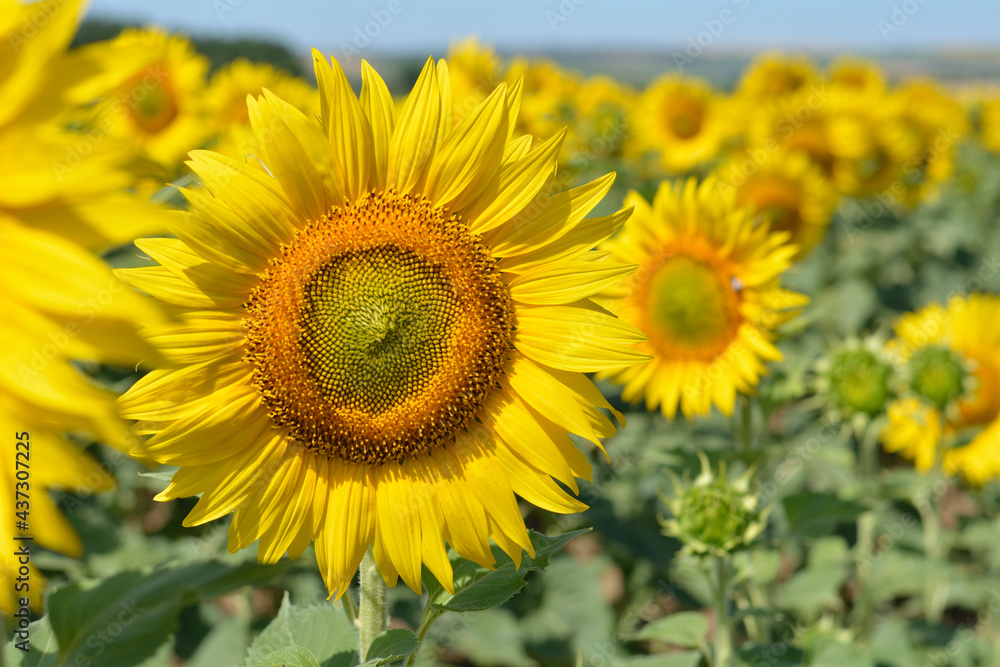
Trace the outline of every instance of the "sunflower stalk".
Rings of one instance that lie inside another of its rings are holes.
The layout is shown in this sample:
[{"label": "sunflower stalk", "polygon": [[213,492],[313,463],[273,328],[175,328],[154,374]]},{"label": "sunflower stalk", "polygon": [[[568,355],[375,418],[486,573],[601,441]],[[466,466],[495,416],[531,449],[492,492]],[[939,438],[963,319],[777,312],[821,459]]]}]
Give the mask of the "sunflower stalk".
[{"label": "sunflower stalk", "polygon": [[713,604],[716,620],[715,634],[713,644],[712,667],[729,667],[732,663],[733,648],[732,639],[732,620],[729,613],[730,575],[729,554],[721,556],[713,556],[711,560],[712,573],[711,580],[712,584]]},{"label": "sunflower stalk", "polygon": [[370,647],[375,638],[387,629],[388,623],[388,612],[386,602],[387,589],[386,584],[379,571],[370,547],[362,560],[360,571],[360,606],[357,616],[356,625],[358,633],[359,653],[361,662],[365,661]]},{"label": "sunflower stalk", "polygon": [[870,630],[874,610],[871,597],[871,557],[874,552],[875,529],[878,521],[877,476],[878,457],[877,446],[882,423],[873,420],[867,426],[861,435],[859,446],[859,458],[861,477],[861,494],[864,501],[870,503],[870,508],[859,515],[857,525],[856,561],[858,565],[858,603],[855,609],[861,635],[865,637]]},{"label": "sunflower stalk", "polygon": [[927,578],[923,601],[925,620],[931,623],[939,623],[943,614],[947,598],[948,582],[947,577],[942,577],[940,571],[945,563],[946,550],[942,546],[941,525],[935,488],[947,481],[943,473],[942,456],[942,449],[939,445],[936,449],[933,467],[927,478],[928,483],[925,497],[917,498],[915,504],[922,521],[925,553],[931,567],[931,572]]},{"label": "sunflower stalk", "polygon": [[753,457],[754,447],[752,425],[752,404],[750,398],[742,395],[738,398],[741,406],[741,418],[739,426],[739,437],[742,447],[742,452],[748,459]]},{"label": "sunflower stalk", "polygon": [[[421,623],[418,629],[418,638],[421,647],[430,628],[433,624],[444,612],[441,610],[434,608],[428,598]],[[406,663],[406,667],[414,667],[419,651],[410,655]]]}]

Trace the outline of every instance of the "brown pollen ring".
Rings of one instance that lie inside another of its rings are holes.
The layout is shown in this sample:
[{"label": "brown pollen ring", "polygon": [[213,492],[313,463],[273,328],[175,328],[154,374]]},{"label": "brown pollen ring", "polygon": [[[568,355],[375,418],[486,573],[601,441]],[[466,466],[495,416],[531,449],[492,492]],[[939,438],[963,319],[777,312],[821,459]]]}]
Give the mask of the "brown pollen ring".
[{"label": "brown pollen ring", "polygon": [[312,451],[347,461],[375,464],[412,457],[453,441],[455,433],[470,423],[495,385],[508,355],[513,328],[513,305],[508,290],[487,247],[458,218],[420,198],[388,192],[371,192],[304,226],[262,275],[246,304],[247,360],[253,367],[253,380],[276,426],[287,428],[291,437]]}]

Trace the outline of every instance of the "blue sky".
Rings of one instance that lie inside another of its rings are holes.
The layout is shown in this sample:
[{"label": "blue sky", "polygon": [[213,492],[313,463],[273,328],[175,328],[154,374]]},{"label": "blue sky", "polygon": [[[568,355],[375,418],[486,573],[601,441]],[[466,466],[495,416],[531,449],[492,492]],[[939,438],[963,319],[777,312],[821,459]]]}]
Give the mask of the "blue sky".
[{"label": "blue sky", "polygon": [[691,0],[518,0],[496,1],[365,0],[351,2],[312,0],[169,0],[92,0],[89,16],[152,22],[200,36],[257,36],[275,39],[300,52],[313,45],[328,53],[360,45],[363,52],[443,55],[452,37],[475,34],[503,51],[643,48],[678,49],[697,41],[716,51],[779,49],[824,52],[834,51],[877,52],[911,50],[1000,47],[1000,3],[992,0],[710,0],[701,3]]}]

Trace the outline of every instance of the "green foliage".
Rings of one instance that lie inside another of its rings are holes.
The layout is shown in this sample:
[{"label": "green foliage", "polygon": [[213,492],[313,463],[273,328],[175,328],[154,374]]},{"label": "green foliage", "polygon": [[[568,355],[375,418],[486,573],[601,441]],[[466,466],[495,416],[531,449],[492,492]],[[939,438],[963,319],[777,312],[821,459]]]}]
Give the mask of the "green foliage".
[{"label": "green foliage", "polygon": [[513,561],[497,546],[492,547],[496,565],[495,570],[489,570],[452,554],[456,593],[452,595],[445,591],[431,574],[425,570],[423,579],[432,606],[438,610],[462,612],[486,610],[502,604],[518,593],[526,584],[525,577],[528,572],[546,567],[552,555],[575,537],[588,531],[578,530],[552,537],[533,532],[529,535],[535,551],[534,558],[523,556],[519,569],[515,569]]},{"label": "green foliage", "polygon": [[272,664],[281,664],[278,658],[284,659],[282,653],[294,648],[298,660],[313,661],[293,664],[315,664],[321,667],[352,667],[358,663],[356,632],[342,610],[333,604],[326,604],[298,607],[292,604],[287,594],[283,598],[278,614],[258,636],[250,647],[248,657],[248,667],[268,667]]}]

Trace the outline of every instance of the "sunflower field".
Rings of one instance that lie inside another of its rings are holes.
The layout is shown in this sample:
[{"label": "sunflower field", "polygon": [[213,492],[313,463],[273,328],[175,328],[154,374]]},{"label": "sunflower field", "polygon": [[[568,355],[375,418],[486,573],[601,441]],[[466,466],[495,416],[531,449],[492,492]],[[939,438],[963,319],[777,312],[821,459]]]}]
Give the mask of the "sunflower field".
[{"label": "sunflower field", "polygon": [[0,406],[4,459],[0,472],[0,602],[6,667],[312,667],[472,665],[507,667],[836,667],[1000,666],[1000,176],[1000,88],[888,75],[876,61],[763,53],[748,63],[731,89],[683,73],[666,60],[642,86],[534,56],[502,56],[474,37],[453,42],[446,56],[392,72],[312,50],[312,73],[230,54],[212,60],[187,37],[154,27],[128,27],[106,38],[82,38],[80,0],[0,0]]}]

